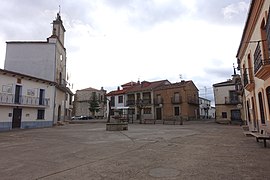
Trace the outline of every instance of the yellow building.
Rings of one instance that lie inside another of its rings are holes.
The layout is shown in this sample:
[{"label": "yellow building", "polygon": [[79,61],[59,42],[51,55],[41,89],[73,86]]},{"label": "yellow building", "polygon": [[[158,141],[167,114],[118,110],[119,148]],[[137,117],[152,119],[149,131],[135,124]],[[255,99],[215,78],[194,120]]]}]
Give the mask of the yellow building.
[{"label": "yellow building", "polygon": [[269,124],[270,116],[270,61],[269,57],[270,41],[270,1],[266,0],[252,0],[250,6],[248,15],[240,44],[237,54],[238,68],[240,70],[241,74],[242,83],[244,87],[243,97],[245,116],[250,130],[254,130],[258,131],[263,129],[270,131],[270,122]]}]

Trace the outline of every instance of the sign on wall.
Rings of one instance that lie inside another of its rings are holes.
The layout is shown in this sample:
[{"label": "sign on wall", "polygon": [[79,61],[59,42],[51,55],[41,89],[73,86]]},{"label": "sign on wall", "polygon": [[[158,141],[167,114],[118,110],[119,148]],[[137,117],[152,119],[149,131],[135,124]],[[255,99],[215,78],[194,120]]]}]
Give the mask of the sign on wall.
[{"label": "sign on wall", "polygon": [[12,87],[14,86],[12,85],[2,85],[2,92],[8,93],[12,93],[12,89],[14,89]]},{"label": "sign on wall", "polygon": [[35,96],[35,89],[27,89],[27,95],[30,96]]}]

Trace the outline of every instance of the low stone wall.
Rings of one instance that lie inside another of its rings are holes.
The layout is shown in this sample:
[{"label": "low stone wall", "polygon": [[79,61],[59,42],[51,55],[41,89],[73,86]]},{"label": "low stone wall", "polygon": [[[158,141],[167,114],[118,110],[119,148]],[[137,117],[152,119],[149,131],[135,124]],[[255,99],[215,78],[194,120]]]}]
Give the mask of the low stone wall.
[{"label": "low stone wall", "polygon": [[128,130],[128,123],[126,122],[122,122],[120,123],[107,123],[106,126],[106,130],[109,131],[121,131]]}]

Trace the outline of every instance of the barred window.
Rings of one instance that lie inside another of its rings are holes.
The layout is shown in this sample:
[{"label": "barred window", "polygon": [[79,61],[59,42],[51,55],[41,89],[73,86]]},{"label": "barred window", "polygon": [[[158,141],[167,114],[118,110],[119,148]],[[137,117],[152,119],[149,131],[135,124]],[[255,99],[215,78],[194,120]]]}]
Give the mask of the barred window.
[{"label": "barred window", "polygon": [[45,117],[45,110],[43,109],[39,109],[37,113],[37,119],[44,119]]}]

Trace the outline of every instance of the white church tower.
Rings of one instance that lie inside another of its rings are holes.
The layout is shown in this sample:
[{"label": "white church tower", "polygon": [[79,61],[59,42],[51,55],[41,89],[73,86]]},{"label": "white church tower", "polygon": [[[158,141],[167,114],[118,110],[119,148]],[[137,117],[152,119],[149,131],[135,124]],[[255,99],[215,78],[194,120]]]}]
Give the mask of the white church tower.
[{"label": "white church tower", "polygon": [[71,100],[66,100],[70,98],[73,94],[67,86],[68,84],[66,78],[66,60],[66,50],[64,44],[64,39],[65,29],[62,22],[61,18],[60,13],[57,13],[57,18],[51,23],[53,24],[52,31],[52,35],[46,39],[48,41],[15,41],[7,42],[6,55],[4,69],[9,71],[16,72],[27,75],[50,81],[55,83],[55,95],[54,101],[52,105],[54,109],[54,121],[56,124],[57,121],[64,120],[71,116]]},{"label": "white church tower", "polygon": [[64,46],[64,37],[65,29],[59,13],[57,13],[57,16],[53,23],[52,35],[45,41],[15,41],[7,42],[6,56],[4,69],[21,73],[37,77],[43,79],[55,82],[63,86],[66,86],[66,50]]}]

